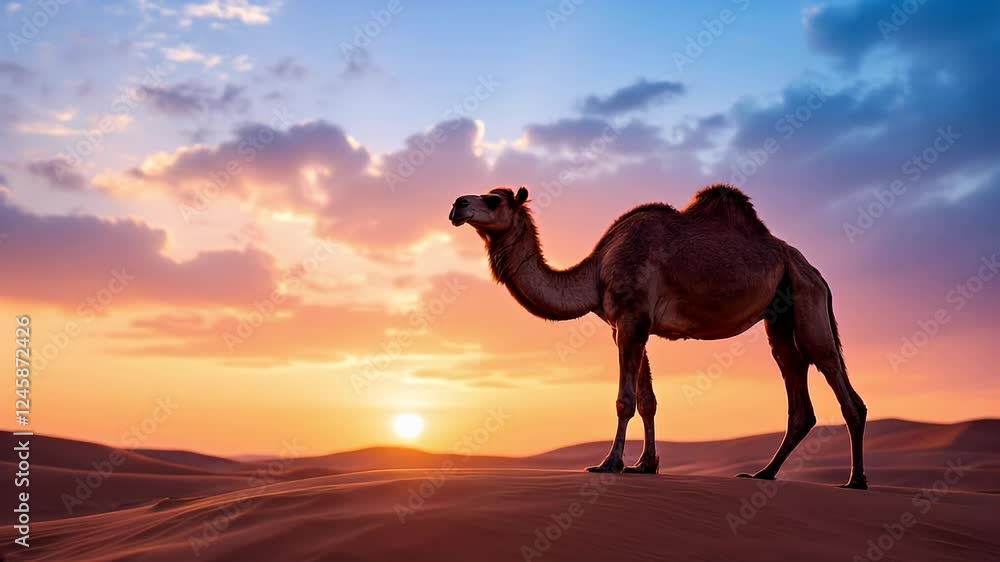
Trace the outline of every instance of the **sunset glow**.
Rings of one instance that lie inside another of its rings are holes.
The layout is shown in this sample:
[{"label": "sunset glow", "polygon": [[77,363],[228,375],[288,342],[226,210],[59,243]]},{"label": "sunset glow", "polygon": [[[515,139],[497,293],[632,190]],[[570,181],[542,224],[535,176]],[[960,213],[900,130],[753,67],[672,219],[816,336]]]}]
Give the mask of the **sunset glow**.
[{"label": "sunset glow", "polygon": [[[1000,397],[993,356],[1000,305],[997,140],[992,134],[997,73],[990,44],[996,14],[983,6],[956,20],[928,2],[899,33],[879,34],[877,9],[855,10],[843,2],[783,6],[726,0],[720,3],[651,3],[635,10],[612,3],[573,3],[573,14],[547,17],[550,2],[408,4],[382,24],[370,14],[386,7],[345,3],[249,2],[211,9],[149,2],[60,3],[60,14],[0,66],[6,93],[0,172],[0,317],[32,317],[32,431],[120,446],[189,449],[218,455],[277,454],[294,438],[312,455],[405,442],[436,452],[462,449],[499,407],[510,417],[476,444],[476,454],[526,455],[584,441],[607,441],[615,428],[619,365],[611,330],[594,315],[560,323],[537,319],[492,280],[481,237],[469,226],[454,228],[446,217],[456,197],[501,185],[526,186],[545,256],[554,267],[570,267],[588,254],[613,220],[636,205],[658,200],[682,208],[703,185],[730,181],[746,192],[770,230],[802,251],[830,284],[851,381],[869,405],[871,419],[896,417],[945,422],[995,416]],[[788,399],[761,324],[734,339],[715,341],[649,340],[648,351],[658,401],[657,438],[684,442],[784,430]],[[840,408],[825,378],[814,369],[809,377],[817,419],[843,424]],[[5,31],[18,34],[36,6],[25,1],[8,6]],[[177,408],[129,438],[168,399]],[[723,8],[734,17],[717,35],[713,30]],[[82,416],[81,400],[104,414]],[[629,437],[641,437],[641,423],[631,423]]]}]

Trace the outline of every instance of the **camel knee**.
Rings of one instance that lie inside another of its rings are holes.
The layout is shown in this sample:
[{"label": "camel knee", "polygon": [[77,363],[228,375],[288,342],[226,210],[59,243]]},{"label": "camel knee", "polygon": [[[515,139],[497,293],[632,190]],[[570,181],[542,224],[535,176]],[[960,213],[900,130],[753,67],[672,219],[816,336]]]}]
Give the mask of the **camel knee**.
[{"label": "camel knee", "polygon": [[813,411],[803,412],[790,413],[790,425],[793,431],[802,436],[806,435],[810,430],[816,426],[817,420]]},{"label": "camel knee", "polygon": [[859,412],[862,422],[866,421],[867,417],[868,409],[865,403],[857,392],[852,388],[850,390],[851,398]]},{"label": "camel knee", "polygon": [[620,396],[616,402],[617,415],[619,419],[630,419],[635,416],[636,408],[636,400],[634,396],[624,395],[626,396]]},{"label": "camel knee", "polygon": [[651,391],[650,393],[639,396],[637,407],[639,415],[643,418],[655,416],[657,409],[657,402],[655,397]]},{"label": "camel knee", "polygon": [[855,400],[852,400],[851,403],[842,405],[841,409],[846,421],[849,423],[853,423],[859,425],[864,425],[866,421],[868,409],[864,403],[859,399]]},{"label": "camel knee", "polygon": [[817,425],[817,419],[813,411],[809,411],[802,425],[808,430],[810,430]]}]

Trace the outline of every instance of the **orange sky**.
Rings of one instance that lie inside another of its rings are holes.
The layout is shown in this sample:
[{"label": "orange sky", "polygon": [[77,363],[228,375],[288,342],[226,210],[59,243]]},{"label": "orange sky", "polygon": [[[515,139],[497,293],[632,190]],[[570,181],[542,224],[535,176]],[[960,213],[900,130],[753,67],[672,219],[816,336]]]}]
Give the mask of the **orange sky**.
[{"label": "orange sky", "polygon": [[[230,354],[225,348],[223,328],[205,320],[196,331],[184,327],[187,316],[198,317],[198,312],[112,304],[104,314],[93,319],[41,305],[2,308],[8,318],[32,308],[32,338],[36,361],[32,390],[32,427],[34,431],[125,446],[136,442],[125,435],[137,427],[142,446],[191,449],[219,454],[278,452],[285,440],[295,440],[313,454],[384,444],[405,444],[435,450],[452,450],[469,438],[481,453],[528,454],[575,442],[607,439],[615,423],[616,355],[607,329],[587,318],[565,323],[542,322],[520,309],[500,286],[473,276],[454,276],[452,285],[461,289],[453,302],[431,316],[424,331],[416,331],[413,316],[381,312],[345,313],[334,305],[316,312],[301,304],[275,313]],[[728,437],[783,429],[786,397],[760,325],[736,339],[718,342],[651,342],[650,353],[660,406],[657,424],[660,439],[693,440]],[[840,306],[851,377],[871,407],[872,417],[902,417],[945,422],[994,415],[997,395],[950,387],[938,374],[948,371],[956,345],[974,345],[943,333],[900,372],[894,374],[884,354],[859,340],[851,308]],[[822,377],[814,372],[811,386],[819,420],[841,424],[839,409]],[[392,432],[392,419],[401,412],[416,412],[426,420],[425,434],[412,441],[403,441]],[[447,277],[435,280],[423,294],[428,303],[447,293]],[[140,319],[159,319],[149,336],[134,327]],[[157,412],[158,400],[177,407],[168,417]],[[495,431],[482,431],[491,416],[504,421]],[[80,324],[79,336],[56,336],[74,324]],[[636,417],[631,436],[640,437],[641,424]],[[170,318],[181,329],[170,331]],[[66,347],[54,354],[60,340]]]}]

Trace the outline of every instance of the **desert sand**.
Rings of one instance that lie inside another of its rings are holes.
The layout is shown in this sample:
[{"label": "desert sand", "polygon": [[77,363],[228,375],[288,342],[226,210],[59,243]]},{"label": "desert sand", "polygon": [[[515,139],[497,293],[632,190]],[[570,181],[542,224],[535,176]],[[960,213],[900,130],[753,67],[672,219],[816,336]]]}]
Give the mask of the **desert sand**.
[{"label": "desert sand", "polygon": [[[15,546],[10,509],[5,510],[0,550],[6,560],[94,561],[379,560],[954,560],[1000,560],[1000,438],[1000,419],[943,425],[881,419],[868,424],[869,491],[843,490],[829,484],[847,479],[847,449],[844,427],[817,427],[790,460],[776,483],[737,479],[731,474],[760,467],[775,449],[780,433],[703,443],[660,443],[661,475],[594,475],[580,471],[604,455],[608,443],[585,443],[530,457],[468,457],[391,448],[378,448],[270,463],[267,459],[238,461],[179,451],[132,451],[69,515],[62,494],[73,496],[80,481],[95,481],[93,463],[105,461],[114,450],[98,445],[37,436],[33,440],[31,548]],[[629,443],[628,458],[636,458],[641,443]],[[3,497],[13,497],[14,489],[5,478]]]}]

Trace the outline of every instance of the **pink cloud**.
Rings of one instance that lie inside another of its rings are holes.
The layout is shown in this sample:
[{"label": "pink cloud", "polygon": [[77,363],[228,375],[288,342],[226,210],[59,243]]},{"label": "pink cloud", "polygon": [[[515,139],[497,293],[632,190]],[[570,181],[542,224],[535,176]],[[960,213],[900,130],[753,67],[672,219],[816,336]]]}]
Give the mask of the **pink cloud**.
[{"label": "pink cloud", "polygon": [[187,305],[216,305],[249,306],[253,300],[276,289],[278,273],[272,256],[257,249],[204,251],[189,260],[177,261],[163,254],[167,233],[134,219],[109,220],[90,215],[57,216],[32,214],[15,206],[0,192],[0,225],[6,235],[0,244],[0,260],[5,264],[4,281],[0,286],[0,298],[20,302],[38,302],[69,308],[87,306],[98,312],[111,303],[163,303]]}]

